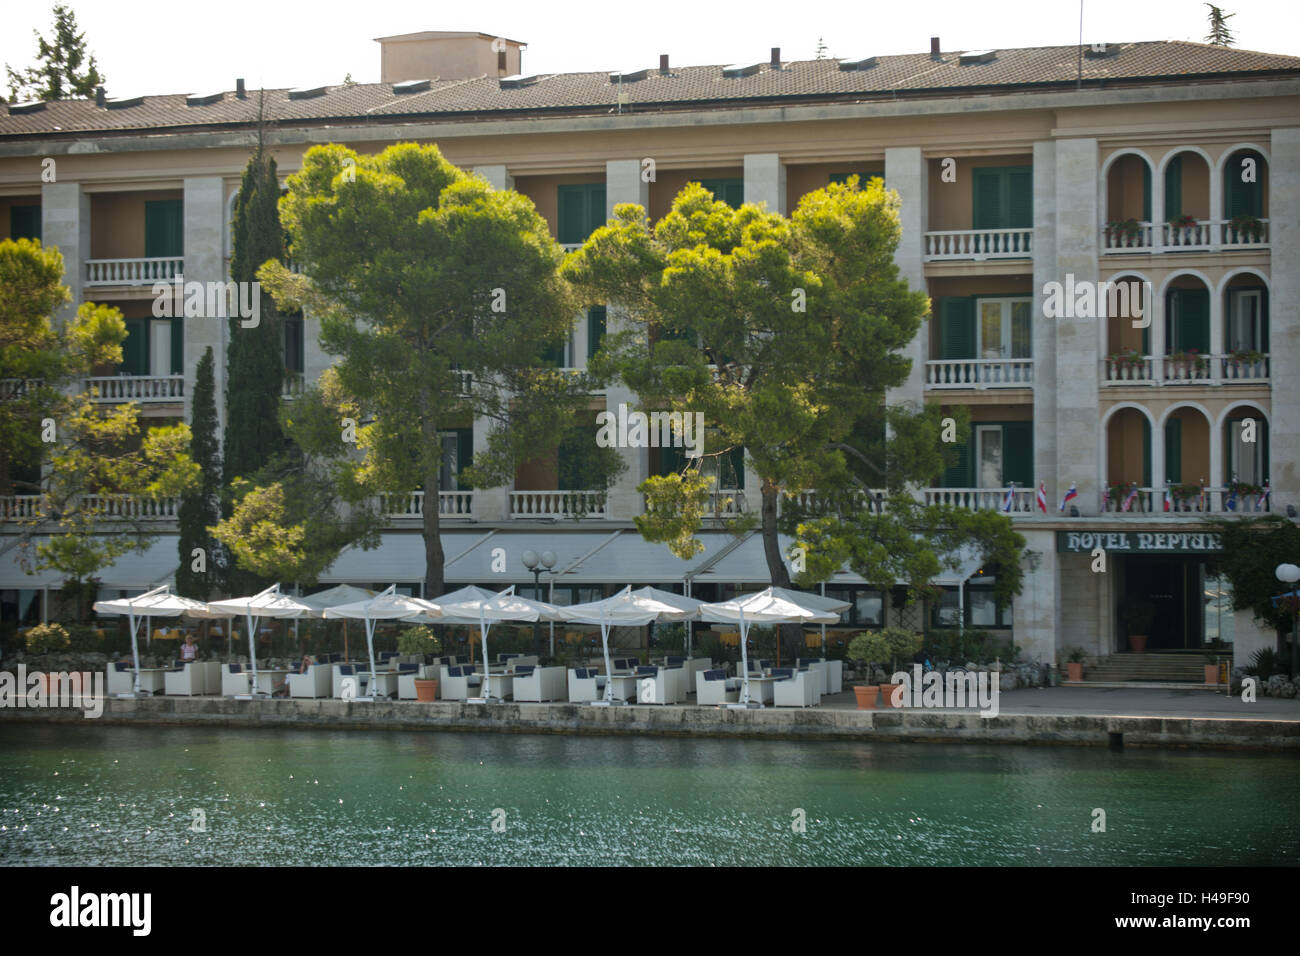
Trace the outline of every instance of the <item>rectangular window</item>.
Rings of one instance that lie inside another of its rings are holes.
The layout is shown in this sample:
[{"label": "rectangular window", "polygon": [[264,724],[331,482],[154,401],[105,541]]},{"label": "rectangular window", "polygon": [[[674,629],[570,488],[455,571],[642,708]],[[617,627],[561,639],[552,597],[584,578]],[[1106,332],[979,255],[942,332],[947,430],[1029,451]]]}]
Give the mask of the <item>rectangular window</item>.
[{"label": "rectangular window", "polygon": [[181,199],[145,201],[145,257],[174,257],[183,255],[183,207],[182,200]]},{"label": "rectangular window", "polygon": [[149,374],[149,320],[142,318],[129,318],[124,320],[127,332],[127,336],[122,345],[123,358],[118,370],[119,374],[143,376]]},{"label": "rectangular window", "polygon": [[973,229],[998,229],[1029,228],[1033,226],[1032,200],[1033,196],[1032,166],[976,168],[972,170],[973,194]]},{"label": "rectangular window", "polygon": [[606,190],[605,183],[597,183],[562,185],[558,186],[558,207],[557,240],[563,244],[583,243],[598,228],[606,223]]},{"label": "rectangular window", "polygon": [[1228,340],[1229,351],[1268,351],[1266,340],[1266,324],[1264,320],[1263,293],[1262,289],[1234,289],[1229,291]]},{"label": "rectangular window", "polygon": [[1236,480],[1243,483],[1262,486],[1267,475],[1267,429],[1263,422],[1255,421],[1255,441],[1244,441],[1244,422],[1239,419],[1230,420],[1229,477],[1235,476]]},{"label": "rectangular window", "polygon": [[940,357],[944,360],[957,360],[972,359],[976,357],[976,340],[975,301],[969,297],[942,297],[939,301],[940,335]]},{"label": "rectangular window", "polygon": [[882,627],[884,623],[884,604],[882,592],[875,590],[858,590],[854,593],[852,613],[854,626]]},{"label": "rectangular window", "polygon": [[1166,318],[1166,334],[1170,354],[1195,350],[1203,355],[1209,353],[1209,295],[1206,289],[1170,289],[1167,295]]},{"label": "rectangular window", "polygon": [[441,448],[441,460],[439,472],[439,490],[469,490],[459,479],[462,470],[470,464],[472,457],[472,428],[446,430],[438,434]]},{"label": "rectangular window", "polygon": [[10,221],[9,226],[10,238],[14,240],[23,239],[41,240],[42,236],[41,205],[15,205],[10,207]]},{"label": "rectangular window", "polygon": [[943,628],[957,628],[960,623],[960,596],[957,588],[944,588],[939,598],[932,606],[932,626]]},{"label": "rectangular window", "polygon": [[1165,187],[1164,192],[1165,222],[1178,217],[1182,214],[1182,202],[1181,155],[1172,158],[1165,168]]},{"label": "rectangular window", "polygon": [[982,488],[999,488],[1003,486],[1003,433],[1001,425],[980,425],[975,427],[976,445],[977,479],[976,486]]},{"label": "rectangular window", "polygon": [[282,319],[284,365],[286,371],[300,375],[305,372],[305,342],[304,321],[301,316],[292,316]]},{"label": "rectangular window", "polygon": [[701,180],[701,185],[712,193],[716,201],[721,201],[734,208],[739,208],[744,203],[744,183],[742,178],[715,178]]},{"label": "rectangular window", "polygon": [[1032,300],[1028,298],[979,298],[979,357],[986,359],[1019,359],[1031,357],[1032,328],[1031,323]]}]

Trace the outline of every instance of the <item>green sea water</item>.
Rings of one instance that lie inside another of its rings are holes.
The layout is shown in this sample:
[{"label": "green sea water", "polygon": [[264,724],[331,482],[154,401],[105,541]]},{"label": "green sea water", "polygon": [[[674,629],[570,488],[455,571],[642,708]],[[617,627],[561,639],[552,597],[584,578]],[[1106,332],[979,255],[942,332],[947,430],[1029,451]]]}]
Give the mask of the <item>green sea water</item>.
[{"label": "green sea water", "polygon": [[0,724],[0,865],[639,865],[1187,865],[1300,864],[1300,758],[1271,754],[1070,748],[457,733],[400,733]]}]

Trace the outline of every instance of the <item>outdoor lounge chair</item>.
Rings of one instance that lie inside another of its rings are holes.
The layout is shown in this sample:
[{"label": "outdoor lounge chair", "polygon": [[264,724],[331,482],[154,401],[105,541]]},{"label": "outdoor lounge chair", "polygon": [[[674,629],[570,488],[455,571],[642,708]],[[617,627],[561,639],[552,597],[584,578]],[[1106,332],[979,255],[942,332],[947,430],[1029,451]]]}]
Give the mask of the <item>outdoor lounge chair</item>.
[{"label": "outdoor lounge chair", "polygon": [[524,701],[538,702],[547,701],[560,701],[565,699],[566,685],[565,667],[559,666],[531,667],[530,673],[523,675],[523,668],[518,668],[513,683],[513,694],[515,702]]},{"label": "outdoor lounge chair", "polygon": [[350,697],[362,697],[366,695],[366,689],[371,677],[368,673],[358,670],[355,665],[349,664],[330,665],[333,671],[331,681],[331,696],[337,699],[345,699],[348,678],[352,680],[352,693],[346,695]]},{"label": "outdoor lounge chair", "polygon": [[[635,702],[639,704],[669,704],[677,702],[677,678],[668,677],[667,669],[654,666],[643,665],[636,668],[637,686]],[[679,667],[677,673],[681,672]]]},{"label": "outdoor lounge chair", "polygon": [[[477,696],[477,692],[482,687],[483,675],[476,673],[476,665],[466,664],[460,664],[444,669],[444,677],[440,680],[439,689],[443,700],[465,700],[472,696]],[[476,693],[471,695],[472,688]]]},{"label": "outdoor lounge chair", "polygon": [[713,669],[696,673],[697,701],[698,705],[717,705],[739,701],[739,681],[734,678],[728,678],[725,671],[720,669]]},{"label": "outdoor lounge chair", "polygon": [[439,674],[438,665],[425,665],[409,670],[400,673],[398,679],[398,700],[416,700],[415,680],[419,679],[424,680],[437,679]]},{"label": "outdoor lounge chair", "polygon": [[821,674],[808,670],[800,670],[775,682],[773,686],[773,706],[806,707],[813,706],[820,702],[819,686]]},{"label": "outdoor lounge chair", "polygon": [[591,702],[603,699],[605,677],[594,668],[574,668],[568,670],[568,701],[573,702]]},{"label": "outdoor lounge chair", "polygon": [[111,696],[121,694],[132,694],[134,685],[134,676],[131,670],[131,664],[117,661],[109,663],[107,669],[106,692]]},{"label": "outdoor lounge chair", "polygon": [[324,698],[330,696],[332,689],[332,665],[325,663],[317,663],[309,666],[307,674],[291,674],[287,676],[286,680],[290,697],[305,698]]},{"label": "outdoor lounge chair", "polygon": [[196,662],[183,663],[177,662],[180,666],[167,671],[164,675],[164,693],[169,696],[193,696],[206,694],[206,680],[205,669]]},{"label": "outdoor lounge chair", "polygon": [[230,663],[223,666],[221,680],[221,692],[223,696],[247,696],[250,692],[250,673],[244,669],[244,665],[237,663]]}]

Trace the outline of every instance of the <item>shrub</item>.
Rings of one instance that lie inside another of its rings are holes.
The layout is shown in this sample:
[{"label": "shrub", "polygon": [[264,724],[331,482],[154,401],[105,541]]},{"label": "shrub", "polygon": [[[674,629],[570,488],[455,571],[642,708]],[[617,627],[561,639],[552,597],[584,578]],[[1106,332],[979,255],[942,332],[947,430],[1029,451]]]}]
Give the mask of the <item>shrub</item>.
[{"label": "shrub", "polygon": [[26,633],[26,645],[29,652],[33,654],[48,654],[65,652],[69,649],[70,639],[69,633],[62,625],[55,623],[37,625]]},{"label": "shrub", "polygon": [[896,670],[898,658],[910,659],[921,649],[923,639],[920,634],[900,628],[888,627],[880,630],[863,632],[855,637],[850,643],[848,649],[848,657],[870,663],[883,664],[887,662]]},{"label": "shrub", "polygon": [[69,636],[69,650],[73,652],[88,653],[93,653],[102,651],[106,640],[100,636],[99,629],[94,626],[82,625],[68,625],[66,629]]},{"label": "shrub", "polygon": [[1285,674],[1289,672],[1288,665],[1274,648],[1263,648],[1255,652],[1247,669],[1248,672],[1253,674],[1263,681],[1277,674]]},{"label": "shrub", "polygon": [[404,628],[397,636],[397,651],[404,655],[420,655],[441,653],[441,641],[429,626],[422,625]]}]

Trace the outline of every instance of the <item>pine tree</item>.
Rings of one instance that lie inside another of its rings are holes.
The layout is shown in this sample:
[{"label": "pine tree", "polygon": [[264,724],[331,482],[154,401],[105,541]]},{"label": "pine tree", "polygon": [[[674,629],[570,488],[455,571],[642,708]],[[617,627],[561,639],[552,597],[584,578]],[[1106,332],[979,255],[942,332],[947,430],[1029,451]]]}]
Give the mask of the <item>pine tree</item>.
[{"label": "pine tree", "polygon": [[29,99],[52,101],[72,97],[92,98],[97,87],[105,83],[104,77],[98,70],[95,57],[91,55],[83,71],[82,66],[87,60],[84,33],[78,32],[75,13],[64,5],[56,4],[53,9],[54,17],[54,36],[48,41],[36,33],[38,44],[38,65],[17,71],[6,64],[10,88],[11,103]]},{"label": "pine tree", "polygon": [[[217,443],[217,416],[214,391],[214,352],[209,346],[197,365],[191,419],[191,456],[201,469],[202,473],[199,486],[182,498],[178,516],[179,530],[178,548],[180,564],[176,576],[177,591],[182,595],[201,600],[207,600],[216,576],[214,539],[207,529],[220,520],[221,465]],[[202,548],[204,571],[195,571],[194,548]]]},{"label": "pine tree", "polygon": [[1210,11],[1208,15],[1210,33],[1204,38],[1208,44],[1227,47],[1232,45],[1236,41],[1233,35],[1225,21],[1236,14],[1224,14],[1222,8],[1206,3]]}]

